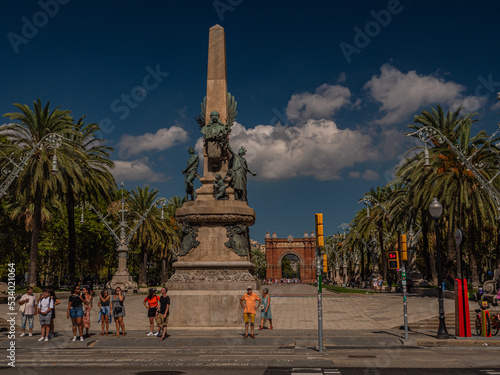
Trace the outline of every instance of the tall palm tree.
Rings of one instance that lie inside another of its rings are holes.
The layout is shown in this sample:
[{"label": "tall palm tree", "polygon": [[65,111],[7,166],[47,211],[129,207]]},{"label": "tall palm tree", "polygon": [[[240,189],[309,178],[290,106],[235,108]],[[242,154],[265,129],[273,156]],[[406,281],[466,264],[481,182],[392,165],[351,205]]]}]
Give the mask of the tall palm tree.
[{"label": "tall palm tree", "polygon": [[[13,183],[11,190],[14,197],[18,202],[22,202],[27,207],[33,204],[33,225],[32,230],[28,284],[34,286],[37,282],[37,264],[39,236],[42,224],[42,208],[44,199],[53,197],[57,192],[58,188],[64,190],[68,187],[64,184],[57,187],[54,179],[51,179],[51,173],[52,157],[55,151],[47,147],[39,147],[33,154],[30,161],[22,171],[19,176]],[[50,101],[43,108],[40,99],[33,103],[33,111],[26,105],[15,103],[14,105],[20,112],[7,113],[3,116],[19,122],[3,125],[0,129],[3,135],[7,135],[11,141],[17,147],[15,154],[19,157],[32,150],[44,137],[50,133],[65,135],[72,133],[72,120],[69,111],[57,108],[52,111],[49,110]],[[67,172],[73,177],[79,172],[72,168],[67,156],[76,151],[70,142],[63,140],[62,144],[57,150],[58,162],[67,167]]]},{"label": "tall palm tree", "polygon": [[424,111],[414,119],[415,124],[408,126],[413,129],[418,130],[424,127],[435,128],[449,140],[453,146],[441,141],[439,137],[431,138],[430,159],[434,172],[423,177],[422,169],[417,167],[421,164],[422,157],[412,158],[402,169],[401,173],[404,179],[411,182],[411,187],[409,195],[413,201],[413,205],[421,208],[423,224],[432,220],[426,210],[433,198],[437,197],[443,206],[442,229],[447,234],[441,237],[447,240],[448,246],[444,246],[444,270],[453,270],[454,261],[456,257],[453,236],[455,228],[462,228],[466,231],[473,282],[477,284],[479,280],[478,273],[478,255],[475,248],[477,243],[478,229],[486,223],[494,223],[498,208],[487,194],[481,187],[477,179],[457,157],[453,147],[457,149],[474,164],[481,164],[485,167],[480,171],[487,180],[491,179],[497,171],[498,158],[492,150],[498,139],[490,139],[484,130],[471,137],[472,126],[477,120],[473,118],[474,114],[461,114],[462,108],[445,113],[440,106],[430,111]]},{"label": "tall palm tree", "polygon": [[149,250],[153,251],[157,251],[165,246],[167,234],[169,231],[169,226],[165,220],[161,220],[160,211],[157,207],[152,207],[148,214],[147,212],[157,199],[158,191],[147,186],[145,188],[137,187],[137,190],[131,192],[129,199],[129,205],[131,210],[142,216],[146,216],[143,222],[132,239],[138,246],[140,250],[140,255],[139,278],[138,282],[139,286],[147,286],[147,270],[148,254]]},{"label": "tall palm tree", "polygon": [[160,254],[162,268],[162,284],[165,284],[169,278],[168,270],[170,261],[174,259],[174,253],[180,248],[182,239],[182,233],[180,224],[177,220],[175,214],[176,210],[182,206],[186,200],[186,197],[172,196],[168,201],[166,209],[166,219],[169,225],[170,230],[169,230],[166,243]]},{"label": "tall palm tree", "polygon": [[75,145],[79,147],[83,156],[78,155],[74,155],[74,165],[80,169],[80,175],[81,179],[70,179],[69,173],[61,173],[60,177],[65,180],[65,182],[68,187],[65,197],[65,203],[68,216],[68,272],[71,285],[75,280],[76,242],[75,215],[74,211],[77,200],[85,197],[95,203],[94,197],[99,197],[99,201],[103,201],[108,204],[111,203],[111,196],[113,191],[117,186],[111,171],[115,164],[110,159],[110,154],[113,150],[113,148],[103,145],[103,140],[97,137],[96,133],[100,131],[99,125],[95,123],[84,124],[84,117],[82,117],[73,125],[75,133],[68,135]]}]

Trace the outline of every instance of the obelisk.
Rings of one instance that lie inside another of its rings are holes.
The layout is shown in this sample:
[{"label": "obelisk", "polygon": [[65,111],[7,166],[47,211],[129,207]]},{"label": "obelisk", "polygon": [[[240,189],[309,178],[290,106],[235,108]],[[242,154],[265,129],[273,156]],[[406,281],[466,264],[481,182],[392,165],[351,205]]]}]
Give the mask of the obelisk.
[{"label": "obelisk", "polygon": [[[209,29],[209,47],[208,56],[206,104],[205,119],[210,119],[210,114],[214,111],[218,112],[221,120],[225,122],[228,116],[227,95],[227,75],[226,60],[225,33],[223,28],[219,25],[215,25]],[[213,191],[212,185],[218,172],[223,177],[227,172],[227,162],[219,163],[216,161],[221,158],[221,151],[214,142],[206,142],[203,149],[204,165],[204,171],[203,176],[200,180],[203,186],[197,191],[200,200],[210,199]],[[209,154],[217,157],[210,158]],[[231,188],[230,194],[233,192]]]},{"label": "obelisk", "polygon": [[[217,174],[225,176],[232,156],[228,144],[232,122],[228,117],[234,118],[236,112],[234,104],[227,91],[225,37],[223,27],[216,25],[210,29],[207,77],[207,90],[204,115],[205,121],[201,130],[204,135],[204,167],[201,188],[197,190],[197,199],[186,202],[176,212],[176,216],[182,226],[183,237],[178,259],[173,265],[175,272],[167,284],[171,301],[169,326],[178,327],[240,327],[243,320],[243,313],[239,301],[250,285],[257,293],[260,289],[260,282],[253,272],[253,266],[250,260],[249,227],[255,223],[255,213],[245,200],[236,200],[232,188],[227,187],[228,197],[224,200],[215,199],[213,183]],[[218,112],[220,122],[208,123],[214,111]],[[218,129],[224,135],[218,138],[213,136],[213,129]],[[211,126],[216,126],[207,130]]]}]

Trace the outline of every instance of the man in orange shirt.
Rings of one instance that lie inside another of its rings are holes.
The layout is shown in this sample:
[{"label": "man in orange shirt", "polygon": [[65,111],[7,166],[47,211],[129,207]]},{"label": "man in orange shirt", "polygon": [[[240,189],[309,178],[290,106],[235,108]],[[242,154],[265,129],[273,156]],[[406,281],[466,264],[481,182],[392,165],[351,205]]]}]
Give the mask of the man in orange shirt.
[{"label": "man in orange shirt", "polygon": [[[256,309],[260,304],[261,300],[258,295],[252,292],[252,287],[248,285],[247,291],[240,300],[240,304],[244,310],[245,334],[243,337],[245,340],[248,336],[248,326],[250,321],[251,329],[251,338],[255,339],[254,332],[254,323],[255,319]],[[245,301],[245,303],[242,302]]]}]

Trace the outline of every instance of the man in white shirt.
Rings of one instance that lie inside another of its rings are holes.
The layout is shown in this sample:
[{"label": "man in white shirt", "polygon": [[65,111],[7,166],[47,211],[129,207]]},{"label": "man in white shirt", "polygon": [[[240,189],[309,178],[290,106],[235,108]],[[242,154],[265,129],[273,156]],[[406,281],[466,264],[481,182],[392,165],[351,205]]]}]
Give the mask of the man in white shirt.
[{"label": "man in white shirt", "polygon": [[29,327],[29,335],[31,338],[32,334],[33,324],[34,320],[34,316],[37,312],[36,303],[36,299],[33,294],[33,290],[32,286],[27,288],[27,293],[22,296],[19,301],[19,305],[24,306],[24,310],[22,313],[21,323],[22,323],[21,329],[22,329],[21,337],[25,336],[26,321],[28,321]]},{"label": "man in white shirt", "polygon": [[42,298],[38,301],[38,311],[40,320],[40,324],[42,328],[41,331],[41,338],[37,341],[48,341],[49,337],[50,325],[52,312],[54,305],[53,299],[51,298],[48,290],[44,289]]}]

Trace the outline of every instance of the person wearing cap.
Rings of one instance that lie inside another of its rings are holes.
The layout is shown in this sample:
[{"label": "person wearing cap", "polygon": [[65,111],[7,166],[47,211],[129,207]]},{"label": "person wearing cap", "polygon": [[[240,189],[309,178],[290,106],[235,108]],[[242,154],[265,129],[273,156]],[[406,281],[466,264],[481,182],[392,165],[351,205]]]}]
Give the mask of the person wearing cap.
[{"label": "person wearing cap", "polygon": [[150,290],[149,288],[149,295],[145,298],[143,302],[144,306],[148,309],[148,315],[150,326],[150,332],[146,335],[149,336],[154,336],[154,320],[156,315],[159,298],[155,293],[155,289],[151,288]]},{"label": "person wearing cap", "polygon": [[240,304],[244,310],[245,334],[243,337],[245,340],[248,336],[248,327],[250,322],[251,332],[251,338],[255,339],[254,332],[254,325],[255,319],[256,309],[260,304],[261,300],[259,296],[252,292],[252,287],[248,285],[247,291],[240,300]]}]

